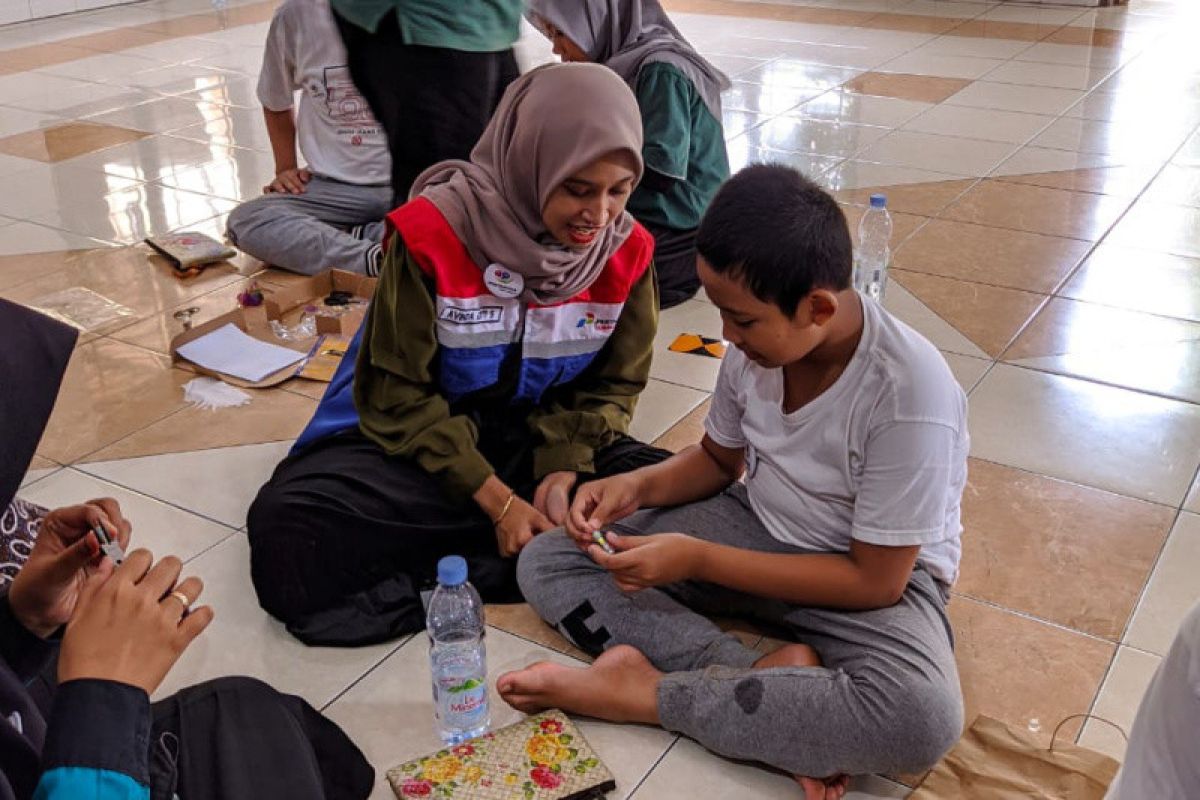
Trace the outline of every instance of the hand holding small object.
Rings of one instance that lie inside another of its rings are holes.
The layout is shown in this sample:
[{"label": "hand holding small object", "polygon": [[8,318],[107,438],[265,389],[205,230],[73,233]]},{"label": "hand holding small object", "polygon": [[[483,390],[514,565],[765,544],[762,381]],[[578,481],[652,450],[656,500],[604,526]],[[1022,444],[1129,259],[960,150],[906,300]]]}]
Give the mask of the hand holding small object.
[{"label": "hand holding small object", "polygon": [[625,536],[610,532],[605,537],[616,553],[610,555],[598,544],[592,544],[587,550],[595,562],[609,571],[617,585],[624,591],[630,592],[679,582],[697,577],[703,553],[704,542],[682,533],[666,533],[643,536]]},{"label": "hand holding small object", "polygon": [[586,483],[578,489],[565,522],[566,531],[585,550],[594,543],[593,534],[603,526],[630,515],[640,507],[640,483],[634,475],[628,473]]},{"label": "hand holding small object", "polygon": [[[106,542],[120,550],[128,543],[133,526],[123,517],[118,503],[110,498],[102,498],[80,505],[64,507],[52,511],[43,519],[38,537],[27,562],[12,582],[9,592],[9,602],[15,616],[29,631],[43,638],[50,635],[69,620],[76,609],[83,587],[90,575],[110,575],[115,565],[102,548]],[[103,539],[96,531],[103,531]]]},{"label": "hand holding small object", "polygon": [[193,576],[180,581],[181,562],[171,555],[155,564],[149,551],[139,549],[131,553],[118,568],[90,576],[83,587],[78,610],[68,623],[59,659],[58,676],[60,682],[88,678],[114,681],[137,687],[151,695],[186,648],[211,622],[214,615],[210,607],[191,607],[204,589],[201,580]]}]

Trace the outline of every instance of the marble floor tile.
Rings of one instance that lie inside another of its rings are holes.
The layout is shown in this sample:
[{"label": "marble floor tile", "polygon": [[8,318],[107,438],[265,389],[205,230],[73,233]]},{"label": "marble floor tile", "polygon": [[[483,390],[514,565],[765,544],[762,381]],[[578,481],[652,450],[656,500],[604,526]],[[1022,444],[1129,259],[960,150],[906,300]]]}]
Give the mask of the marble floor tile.
[{"label": "marble floor tile", "polygon": [[[1095,47],[1083,47],[1039,41],[1011,57],[1016,61],[1027,62],[1037,62],[1049,64],[1065,64],[1097,67],[1116,66],[1123,61],[1122,51]],[[1124,59],[1130,58],[1125,54]]]},{"label": "marble floor tile", "polygon": [[963,497],[963,558],[955,592],[1112,641],[1119,641],[1176,515],[1173,509],[972,458],[969,467],[969,482]]},{"label": "marble floor tile", "polygon": [[903,130],[1017,144],[1025,144],[1055,119],[1051,116],[973,108],[965,106],[939,105],[903,125]]},{"label": "marble floor tile", "polygon": [[[1161,657],[1127,647],[1120,647],[1097,697],[1091,713],[1120,727],[1126,734],[1130,732],[1141,701],[1161,661]],[[1110,725],[1098,720],[1087,720],[1078,743],[1108,755],[1123,761],[1126,748],[1125,738]]]},{"label": "marble floor tile", "polygon": [[1200,584],[1195,578],[1200,565],[1200,515],[1183,511],[1179,517],[1164,548],[1124,638],[1124,644],[1162,656],[1166,654],[1184,617],[1200,600]]},{"label": "marble floor tile", "polygon": [[[441,747],[435,732],[432,715],[427,639],[416,635],[325,710],[327,715],[341,726],[362,749],[377,771],[377,787],[371,798],[383,800],[392,796],[385,782],[386,770]],[[617,797],[627,797],[669,748],[676,737],[656,728],[626,725],[620,726],[588,720],[576,720],[581,733],[617,778]],[[570,665],[579,665],[578,661],[491,627],[487,638],[491,716],[494,729],[519,721],[523,716],[506,705],[494,690],[495,679],[508,670],[518,669],[540,660],[551,660]]]},{"label": "marble floor tile", "polygon": [[894,251],[893,265],[901,269],[1043,293],[1052,293],[1074,269],[1089,250],[1089,244],[1078,240],[940,219],[936,219],[921,228]]},{"label": "marble floor tile", "polygon": [[774,115],[788,111],[824,93],[827,88],[813,87],[793,87],[762,84],[737,80],[732,82],[732,86],[722,94],[722,104],[724,109]]},{"label": "marble floor tile", "polygon": [[953,30],[947,35],[941,36],[911,52],[946,55],[979,57],[991,59],[1007,59],[1014,58],[1030,48],[1029,42],[1020,40],[1009,40],[998,38],[984,38],[953,35]]},{"label": "marble floor tile", "polygon": [[943,355],[956,379],[965,392],[969,394],[992,365],[991,360],[972,357],[946,351]]},{"label": "marble floor tile", "polygon": [[297,438],[312,417],[317,405],[314,399],[277,387],[267,389],[243,389],[252,399],[247,405],[217,409],[201,409],[189,406],[136,432],[114,444],[86,456],[85,462],[111,461],[172,453],[181,453],[274,442],[290,442]]},{"label": "marble floor tile", "polygon": [[[691,740],[680,738],[633,796],[634,800],[687,800],[698,797],[741,797],[765,800],[792,800],[800,796],[796,782],[788,776],[750,764],[730,761],[716,757]],[[905,797],[910,790],[874,775],[855,779],[844,800],[879,800]]]},{"label": "marble floor tile", "polygon": [[[1037,730],[1031,734],[1048,744],[1051,731],[1060,719],[1089,709],[1115,651],[1114,644],[1075,633],[956,595],[947,606],[955,635],[955,650],[964,697],[966,723],[981,713],[1025,731],[1034,723]],[[1063,728],[1063,735],[1072,736],[1079,726],[1074,722]]]},{"label": "marble floor tile", "polygon": [[899,319],[915,329],[942,351],[956,353],[982,359],[988,359],[988,354],[951,324],[919,299],[900,282],[894,279],[889,281],[884,298],[884,306]]},{"label": "marble floor tile", "polygon": [[651,369],[651,377],[668,383],[675,384],[706,392],[713,390],[721,361],[714,358],[669,351],[669,345],[680,335],[686,333],[721,339],[722,335],[722,325],[716,308],[708,303],[696,300],[691,300],[661,313],[654,345],[654,356]]},{"label": "marble floor tile", "polygon": [[924,52],[920,50],[915,50],[888,61],[879,67],[877,71],[973,80],[982,78],[1005,64],[1004,60],[971,56]]},{"label": "marble floor tile", "polygon": [[[274,176],[273,158],[270,154],[232,147],[222,151],[221,156],[205,163],[161,174],[157,181],[166,186],[235,201],[240,201],[261,195],[265,186],[271,183]],[[200,143],[182,139],[175,139],[190,145]]]},{"label": "marble floor tile", "polygon": [[948,104],[1030,113],[1057,115],[1079,101],[1085,93],[1078,90],[1046,87],[1034,87],[1014,84],[979,81],[966,86],[946,100]]},{"label": "marble floor tile", "polygon": [[1052,298],[1003,356],[1006,361],[1030,367],[1193,402],[1200,402],[1200,323],[1157,316],[1063,298]]},{"label": "marble floor tile", "polygon": [[906,74],[895,72],[868,72],[849,81],[843,86],[847,90],[860,94],[895,98],[928,103],[940,103],[970,84],[970,80],[959,78]]},{"label": "marble floor tile", "polygon": [[1056,65],[1015,61],[1010,61],[997,67],[986,75],[988,82],[1006,83],[1083,90],[1090,90],[1113,73],[1113,68],[1088,65]]},{"label": "marble floor tile", "polygon": [[[1017,183],[1076,192],[1084,192],[1111,195],[1127,199],[1135,198],[1145,188],[1154,171],[1145,165],[1129,166],[1104,166],[1033,173],[1026,173],[1014,157],[1000,166],[992,175],[1005,183]],[[1034,149],[1028,147],[1025,152],[1032,153]],[[1068,151],[1041,151],[1064,153]],[[1106,155],[1097,158],[1108,159]]]},{"label": "marble floor tile", "polygon": [[974,186],[942,213],[942,218],[1089,241],[1097,241],[1109,230],[1129,205],[1128,199],[1114,196],[1075,192],[1041,187],[989,181]]},{"label": "marble floor tile", "polygon": [[[841,202],[864,206],[868,205],[871,196],[880,192],[886,196],[889,211],[928,217],[934,217],[975,183],[974,179],[958,180],[911,184],[887,185],[877,185],[852,189],[834,190],[834,196]],[[828,173],[822,180],[827,181],[832,179],[832,173]],[[840,166],[836,171],[844,172]]]},{"label": "marble floor tile", "polygon": [[955,174],[980,176],[987,175],[1017,148],[1012,144],[949,136],[943,136],[904,130],[892,132],[858,153],[856,157],[862,160],[937,171],[945,171]]},{"label": "marble floor tile", "polygon": [[1112,230],[1107,242],[1135,246],[1148,246],[1158,250],[1192,258],[1200,258],[1200,208],[1138,201]]},{"label": "marble floor tile", "polygon": [[[242,528],[246,522],[246,513],[258,490],[269,478],[275,467],[290,449],[291,442],[277,442],[108,461],[93,462],[78,465],[82,471],[154,497],[235,528]],[[197,475],[205,476],[203,490],[197,489]],[[188,379],[195,376],[177,370]]]},{"label": "marble floor tile", "polygon": [[0,293],[27,281],[65,269],[80,254],[88,251],[82,250],[67,250],[13,255],[0,255]]},{"label": "marble floor tile", "polygon": [[113,175],[144,181],[151,181],[167,178],[192,168],[220,160],[233,158],[235,150],[161,135],[155,135],[134,143],[113,147],[99,153],[79,157],[70,162],[75,166],[97,170]]},{"label": "marble floor tile", "polygon": [[1200,514],[1200,476],[1198,476],[1192,487],[1184,504],[1183,510],[1195,513]]},{"label": "marble floor tile", "polygon": [[821,184],[834,193],[844,190],[871,189],[879,187],[942,183],[964,181],[973,184],[976,179],[947,173],[851,159],[844,161],[826,173],[821,179]]},{"label": "marble floor tile", "polygon": [[97,498],[113,498],[119,503],[123,516],[134,526],[128,549],[143,548],[150,550],[157,558],[173,555],[186,562],[235,533],[234,529],[192,514],[148,496],[134,492],[70,468],[64,468],[20,492],[23,498],[48,508],[56,508],[84,503]]},{"label": "marble floor tile", "polygon": [[706,399],[706,392],[679,385],[652,379],[639,397],[637,406],[628,434],[644,442],[651,442],[657,439]]},{"label": "marble floor tile", "polygon": [[[88,117],[88,121],[157,134],[164,134],[206,123],[217,125],[229,118],[229,108],[221,105],[178,97],[161,97],[149,102]],[[259,114],[260,126],[263,120]],[[216,142],[221,145],[229,142]]]},{"label": "marble floor tile", "polygon": [[32,222],[76,234],[129,245],[143,241],[147,237],[190,226],[219,214],[226,214],[237,206],[234,201],[152,184],[139,184],[96,198],[75,201],[32,217]]},{"label": "marble floor tile", "polygon": [[1200,462],[1200,407],[1191,404],[998,363],[971,395],[970,427],[974,457],[1171,506],[1180,504]]},{"label": "marble floor tile", "polygon": [[844,158],[851,156],[883,138],[889,132],[887,128],[873,126],[855,125],[825,120],[801,119],[782,115],[748,131],[745,138],[749,146],[789,152],[796,152]]},{"label": "marble floor tile", "polygon": [[[92,330],[97,333],[109,333],[143,318],[175,308],[192,299],[239,281],[242,277],[234,263],[224,263],[211,266],[195,277],[185,281],[175,277],[170,268],[145,245],[132,247],[92,249],[73,257],[65,267],[0,291],[0,295],[16,302],[35,304],[48,295],[76,288],[88,289],[131,310],[134,315],[121,318]],[[0,228],[0,242],[5,230]]]},{"label": "marble floor tile", "polygon": [[0,227],[0,256],[24,254],[58,252],[66,250],[90,250],[100,248],[111,248],[114,243],[83,236],[28,222],[20,221]]},{"label": "marble floor tile", "polygon": [[700,442],[704,435],[704,422],[708,413],[710,401],[706,400],[681,419],[660,437],[654,441],[655,445],[674,452],[678,452]]},{"label": "marble floor tile", "polygon": [[85,122],[64,122],[0,139],[0,151],[10,155],[48,163],[63,161],[78,156],[145,138],[150,134],[90,120]]},{"label": "marble floor tile", "polygon": [[31,163],[30,167],[7,177],[8,182],[21,187],[21,191],[0,195],[0,213],[20,219],[27,219],[79,201],[82,197],[96,197],[137,187],[140,181],[108,175],[101,171],[80,168],[64,163],[53,164]]},{"label": "marble floor tile", "polygon": [[[301,696],[318,708],[330,702],[351,684],[397,649],[401,642],[392,642],[356,649],[308,647],[288,634],[281,623],[269,617],[258,605],[250,579],[248,542],[244,534],[235,534],[189,563],[183,573],[200,577],[206,586],[199,602],[214,609],[214,621],[188,648],[154,695],[154,699],[165,697],[189,685],[225,675],[244,675],[264,680],[280,691]],[[428,685],[420,684],[428,697]]]},{"label": "marble floor tile", "polygon": [[768,87],[784,87],[830,89],[840,85],[862,73],[862,69],[816,63],[786,56],[774,59],[739,76],[739,80],[743,80],[762,84]]},{"label": "marble floor tile", "polygon": [[[999,356],[1036,313],[1047,298],[1040,294],[896,269],[890,272],[892,285],[900,285],[972,343],[975,352],[966,354],[977,355],[981,352],[993,358]],[[946,346],[933,339],[938,348],[959,353],[959,348]]]},{"label": "marble floor tile", "polygon": [[1157,178],[1148,185],[1144,198],[1151,202],[1200,208],[1200,165],[1190,166],[1167,164]]},{"label": "marble floor tile", "polygon": [[787,112],[788,116],[838,121],[856,124],[896,127],[901,125],[933,107],[930,103],[887,97],[878,97],[849,92],[839,88],[825,93]]},{"label": "marble floor tile", "polygon": [[1129,121],[1108,121],[1064,117],[1055,121],[1030,142],[1030,146],[1103,154],[1122,164],[1147,164],[1156,168],[1179,148],[1191,129],[1190,125],[1171,125],[1155,120]]},{"label": "marble floor tile", "polygon": [[181,386],[184,373],[169,368],[169,362],[165,357],[112,340],[98,339],[76,347],[64,378],[54,410],[38,448],[39,453],[59,463],[69,464],[166,416],[183,406]]}]

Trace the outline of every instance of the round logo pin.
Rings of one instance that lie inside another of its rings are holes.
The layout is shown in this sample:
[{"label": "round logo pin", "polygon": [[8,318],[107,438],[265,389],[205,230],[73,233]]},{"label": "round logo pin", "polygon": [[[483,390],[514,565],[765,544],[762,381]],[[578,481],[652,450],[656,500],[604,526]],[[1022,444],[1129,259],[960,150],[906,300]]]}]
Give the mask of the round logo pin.
[{"label": "round logo pin", "polygon": [[524,289],[524,281],[522,276],[499,264],[494,263],[488,266],[484,273],[485,284],[492,294],[501,298],[509,299],[518,297]]}]

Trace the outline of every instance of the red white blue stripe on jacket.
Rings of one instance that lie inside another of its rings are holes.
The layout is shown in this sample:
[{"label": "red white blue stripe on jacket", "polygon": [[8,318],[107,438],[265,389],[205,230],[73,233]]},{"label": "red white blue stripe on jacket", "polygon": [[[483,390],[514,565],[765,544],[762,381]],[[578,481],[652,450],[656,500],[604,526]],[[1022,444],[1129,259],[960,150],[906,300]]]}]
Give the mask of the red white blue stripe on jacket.
[{"label": "red white blue stripe on jacket", "polygon": [[[388,215],[390,230],[401,235],[408,251],[434,286],[436,303],[437,379],[440,391],[452,403],[498,383],[503,366],[517,354],[520,359],[518,383],[510,402],[536,404],[550,388],[572,382],[588,367],[613,333],[631,289],[647,270],[653,255],[653,238],[639,224],[590,287],[564,302],[544,305],[496,295],[485,284],[483,269],[475,263],[435,205],[420,197]],[[359,419],[353,404],[353,371],[361,343],[362,329],[356,334],[312,420],[297,442],[297,449],[322,437],[356,427]]]}]

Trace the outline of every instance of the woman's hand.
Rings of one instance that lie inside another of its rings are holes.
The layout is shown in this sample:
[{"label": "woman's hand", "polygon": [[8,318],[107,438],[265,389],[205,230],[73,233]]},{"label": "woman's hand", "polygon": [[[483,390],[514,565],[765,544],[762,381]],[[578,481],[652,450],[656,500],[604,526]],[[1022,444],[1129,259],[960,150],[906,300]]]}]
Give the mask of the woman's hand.
[{"label": "woman's hand", "polygon": [[58,676],[60,683],[78,679],[102,679],[134,686],[152,694],[186,648],[211,622],[214,613],[207,607],[189,609],[202,592],[203,583],[192,576],[178,583],[182,563],[177,558],[169,556],[154,564],[152,555],[147,550],[135,550],[117,568],[90,576],[83,588],[77,612],[68,624],[59,657]]},{"label": "woman's hand", "polygon": [[557,527],[542,512],[519,497],[514,496],[510,507],[496,526],[496,533],[499,550],[502,556],[509,557],[517,555],[534,536]]},{"label": "woman's hand", "polygon": [[99,543],[91,527],[102,525],[110,537],[119,542],[124,549],[128,543],[133,526],[123,517],[118,503],[110,498],[100,498],[84,504],[54,509],[42,521],[37,539],[27,561],[13,581],[9,593],[9,603],[14,614],[25,628],[41,638],[49,636],[70,619],[78,604],[83,587],[90,574],[107,576],[116,565],[102,555]]},{"label": "woman's hand", "polygon": [[535,493],[533,506],[556,526],[562,526],[566,524],[568,513],[570,509],[570,492],[577,482],[578,476],[575,471],[560,471],[548,474],[541,481]]}]

